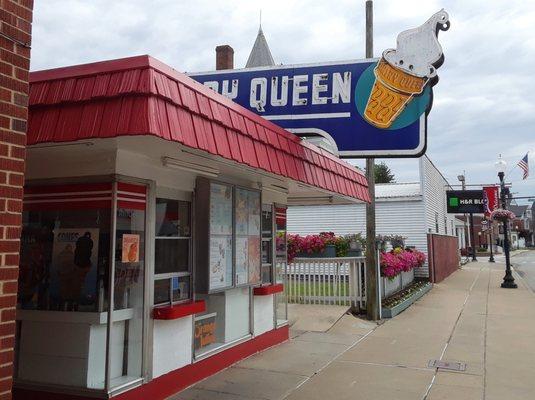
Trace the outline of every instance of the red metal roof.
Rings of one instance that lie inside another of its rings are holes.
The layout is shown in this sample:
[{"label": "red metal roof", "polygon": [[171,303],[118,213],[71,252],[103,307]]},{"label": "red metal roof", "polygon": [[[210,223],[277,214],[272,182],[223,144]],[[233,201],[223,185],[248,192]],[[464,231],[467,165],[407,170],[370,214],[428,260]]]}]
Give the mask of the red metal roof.
[{"label": "red metal roof", "polygon": [[150,56],[145,55],[134,57],[35,72],[30,73],[30,99],[28,135],[28,145],[47,142],[67,142],[87,139],[137,135],[152,135],[175,142],[279,175],[333,192],[365,201],[369,201],[366,179],[360,171],[329,153],[303,140],[180,73]]}]

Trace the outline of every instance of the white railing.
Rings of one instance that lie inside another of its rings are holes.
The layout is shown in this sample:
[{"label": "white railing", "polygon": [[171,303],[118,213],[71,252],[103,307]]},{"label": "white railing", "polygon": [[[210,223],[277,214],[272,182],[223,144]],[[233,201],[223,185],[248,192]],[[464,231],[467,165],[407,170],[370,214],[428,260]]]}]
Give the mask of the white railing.
[{"label": "white railing", "polygon": [[336,258],[295,258],[292,263],[288,264],[286,271],[286,295],[289,303],[332,305],[357,306],[362,309],[365,304],[365,257],[340,257]]}]

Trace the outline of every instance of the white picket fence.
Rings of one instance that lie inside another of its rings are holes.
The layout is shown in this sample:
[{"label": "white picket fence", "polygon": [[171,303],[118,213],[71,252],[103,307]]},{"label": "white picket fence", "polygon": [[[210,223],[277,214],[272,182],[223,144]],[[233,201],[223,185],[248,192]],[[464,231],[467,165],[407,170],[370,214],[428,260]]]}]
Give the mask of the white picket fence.
[{"label": "white picket fence", "polygon": [[[295,258],[292,263],[288,264],[285,273],[285,293],[287,297],[288,303],[331,305],[357,306],[361,309],[365,309],[365,292],[366,278],[365,257],[338,257],[336,258]],[[393,279],[381,278],[381,297],[385,298],[407,287],[414,279],[414,271],[402,273]]]},{"label": "white picket fence", "polygon": [[365,257],[338,257],[336,258],[295,258],[292,263],[288,264],[286,271],[286,295],[289,303],[332,305],[357,306],[363,309],[365,302]]}]

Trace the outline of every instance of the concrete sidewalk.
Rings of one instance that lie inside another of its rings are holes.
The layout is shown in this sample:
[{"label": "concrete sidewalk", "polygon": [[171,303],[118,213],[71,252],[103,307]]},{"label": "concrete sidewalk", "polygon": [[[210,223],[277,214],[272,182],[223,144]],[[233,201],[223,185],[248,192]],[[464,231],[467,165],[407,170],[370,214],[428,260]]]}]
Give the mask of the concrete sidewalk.
[{"label": "concrete sidewalk", "polygon": [[[170,399],[225,400],[267,399],[308,400],[356,400],[452,399],[459,400],[510,400],[535,398],[535,296],[516,274],[519,289],[509,290],[498,288],[503,276],[504,265],[481,262],[468,264],[441,283],[434,286],[433,290],[400,315],[378,326],[347,315],[327,332],[294,332],[293,339],[286,343],[249,358],[179,394]],[[434,359],[467,363],[465,372],[451,372],[428,367],[428,362]]]}]

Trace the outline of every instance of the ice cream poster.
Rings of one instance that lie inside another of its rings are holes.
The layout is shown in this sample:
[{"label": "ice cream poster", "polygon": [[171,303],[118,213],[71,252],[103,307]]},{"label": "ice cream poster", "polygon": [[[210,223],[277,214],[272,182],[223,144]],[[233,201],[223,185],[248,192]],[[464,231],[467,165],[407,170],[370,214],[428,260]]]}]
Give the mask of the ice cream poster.
[{"label": "ice cream poster", "polygon": [[140,236],[137,234],[123,234],[122,239],[122,254],[121,261],[124,263],[128,263],[139,262],[139,254]]},{"label": "ice cream poster", "polygon": [[66,228],[64,229],[55,229],[50,272],[50,291],[51,303],[60,310],[69,311],[83,310],[85,306],[93,306],[96,298],[97,267],[99,236],[99,229],[89,228]]},{"label": "ice cream poster", "polygon": [[[405,30],[392,39],[392,49],[378,49],[378,58],[349,61],[275,66],[215,73],[190,74],[192,78],[278,125],[300,136],[319,136],[339,157],[415,157],[424,154],[427,146],[427,118],[433,103],[433,87],[438,81],[438,72],[445,60],[443,49],[439,41],[439,32],[449,30],[450,18],[446,11],[440,10],[419,26]],[[362,53],[362,48],[347,56]]]}]

